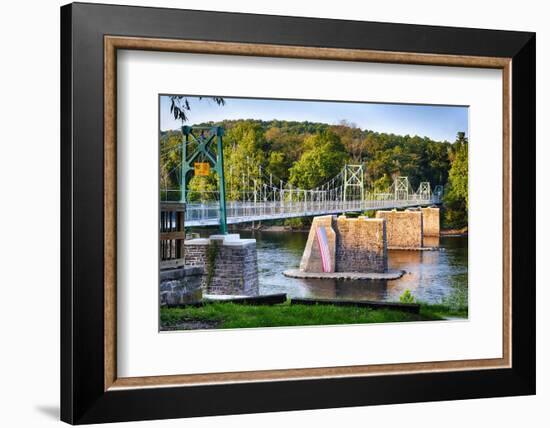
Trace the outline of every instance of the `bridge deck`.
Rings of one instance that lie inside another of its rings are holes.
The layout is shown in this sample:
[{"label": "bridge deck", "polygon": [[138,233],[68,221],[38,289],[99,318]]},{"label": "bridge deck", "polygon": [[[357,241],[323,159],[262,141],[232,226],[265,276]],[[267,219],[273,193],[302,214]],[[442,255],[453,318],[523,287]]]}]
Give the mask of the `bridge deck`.
[{"label": "bridge deck", "polygon": [[[370,210],[419,207],[431,205],[440,203],[434,198],[428,199],[394,200],[337,201],[313,202],[261,202],[257,203],[251,202],[227,202],[227,224],[234,224],[258,221],[337,214]],[[200,204],[188,203],[185,212],[185,226],[190,227],[218,225],[219,221],[219,203]],[[163,206],[180,204],[176,203],[163,202]]]}]

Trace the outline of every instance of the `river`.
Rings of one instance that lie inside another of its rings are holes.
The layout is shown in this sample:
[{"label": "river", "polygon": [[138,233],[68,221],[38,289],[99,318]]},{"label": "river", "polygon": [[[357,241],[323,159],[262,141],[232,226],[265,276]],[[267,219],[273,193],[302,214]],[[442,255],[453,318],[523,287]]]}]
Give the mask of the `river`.
[{"label": "river", "polygon": [[443,237],[439,239],[439,251],[404,251],[392,250],[388,251],[388,264],[390,269],[406,270],[405,276],[397,280],[385,281],[366,281],[303,279],[286,278],[282,273],[285,269],[298,268],[307,239],[308,234],[304,232],[296,232],[240,231],[242,238],[255,238],[257,242],[260,294],[285,293],[291,297],[300,297],[342,299],[365,299],[379,301],[399,301],[399,297],[406,289],[410,290],[417,300],[430,303],[449,303],[455,305],[467,305],[468,297],[468,237]]}]

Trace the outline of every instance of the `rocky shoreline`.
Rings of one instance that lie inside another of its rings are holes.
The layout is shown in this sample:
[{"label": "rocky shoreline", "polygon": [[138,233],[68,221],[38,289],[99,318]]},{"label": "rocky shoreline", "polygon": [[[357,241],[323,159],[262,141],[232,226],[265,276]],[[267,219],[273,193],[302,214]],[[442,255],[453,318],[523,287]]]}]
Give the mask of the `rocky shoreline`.
[{"label": "rocky shoreline", "polygon": [[466,227],[459,229],[444,229],[440,231],[440,236],[443,237],[458,237],[467,236],[468,234],[468,228],[466,225]]}]

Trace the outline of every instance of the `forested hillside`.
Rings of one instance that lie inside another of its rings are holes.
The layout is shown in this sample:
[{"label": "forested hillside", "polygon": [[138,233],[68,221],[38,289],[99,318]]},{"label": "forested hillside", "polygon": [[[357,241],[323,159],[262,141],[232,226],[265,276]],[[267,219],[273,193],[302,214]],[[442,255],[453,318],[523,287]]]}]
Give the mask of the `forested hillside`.
[{"label": "forested hillside", "polygon": [[[388,134],[359,129],[346,121],[336,125],[306,122],[243,120],[231,120],[218,123],[199,124],[203,126],[219,125],[225,128],[224,145],[225,175],[226,183],[231,183],[227,190],[227,199],[238,199],[244,174],[252,180],[261,173],[274,177],[276,184],[280,179],[302,189],[312,189],[336,175],[346,163],[364,163],[366,172],[365,179],[368,187],[375,191],[387,191],[395,176],[408,176],[412,187],[416,189],[421,181],[429,181],[433,187],[440,184],[445,186],[444,207],[444,225],[450,228],[467,226],[467,188],[468,157],[467,140],[462,132],[458,134],[455,142],[434,141],[426,137]],[[178,131],[161,132],[161,187],[166,189],[177,188],[180,150],[171,150],[182,142],[182,134]],[[204,191],[217,192],[217,179],[213,173],[208,177],[193,177],[189,183],[190,199],[215,198]]]}]

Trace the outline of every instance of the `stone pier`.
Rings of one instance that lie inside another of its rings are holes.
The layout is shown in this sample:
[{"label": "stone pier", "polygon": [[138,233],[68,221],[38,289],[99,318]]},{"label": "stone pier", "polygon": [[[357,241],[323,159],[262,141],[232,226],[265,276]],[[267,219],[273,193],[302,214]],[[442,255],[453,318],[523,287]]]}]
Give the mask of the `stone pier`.
[{"label": "stone pier", "polygon": [[319,245],[316,234],[316,229],[320,227],[324,228],[327,236],[330,259],[330,272],[334,272],[336,265],[336,234],[333,227],[333,215],[326,215],[328,216],[314,217],[309,233],[308,238],[300,264],[300,270],[307,272],[323,272],[323,268],[322,263]]},{"label": "stone pier", "polygon": [[440,209],[436,207],[429,207],[425,208],[421,208],[423,219],[423,232],[424,236],[429,237],[439,237],[440,233]]},{"label": "stone pier", "polygon": [[179,305],[199,302],[202,298],[202,283],[204,274],[204,270],[202,266],[187,267],[186,266],[172,268],[160,270],[160,306],[166,306]]},{"label": "stone pier", "polygon": [[387,254],[385,221],[381,219],[371,219],[364,217],[354,218],[330,216],[314,217],[300,266],[300,271],[307,273],[323,273],[321,257],[316,231],[317,227],[323,227],[326,233],[332,266],[331,272],[360,272],[383,273],[387,271]]},{"label": "stone pier", "polygon": [[185,249],[185,266],[203,266],[205,271],[202,282],[202,289],[209,294],[255,296],[259,295],[259,286],[256,243],[256,239],[241,239],[238,234],[230,234],[226,235],[213,235],[208,238],[201,238],[186,240],[184,245]]},{"label": "stone pier", "polygon": [[423,248],[423,212],[419,210],[394,211],[376,211],[376,218],[385,220],[386,226],[387,245],[388,249],[419,249]]}]

